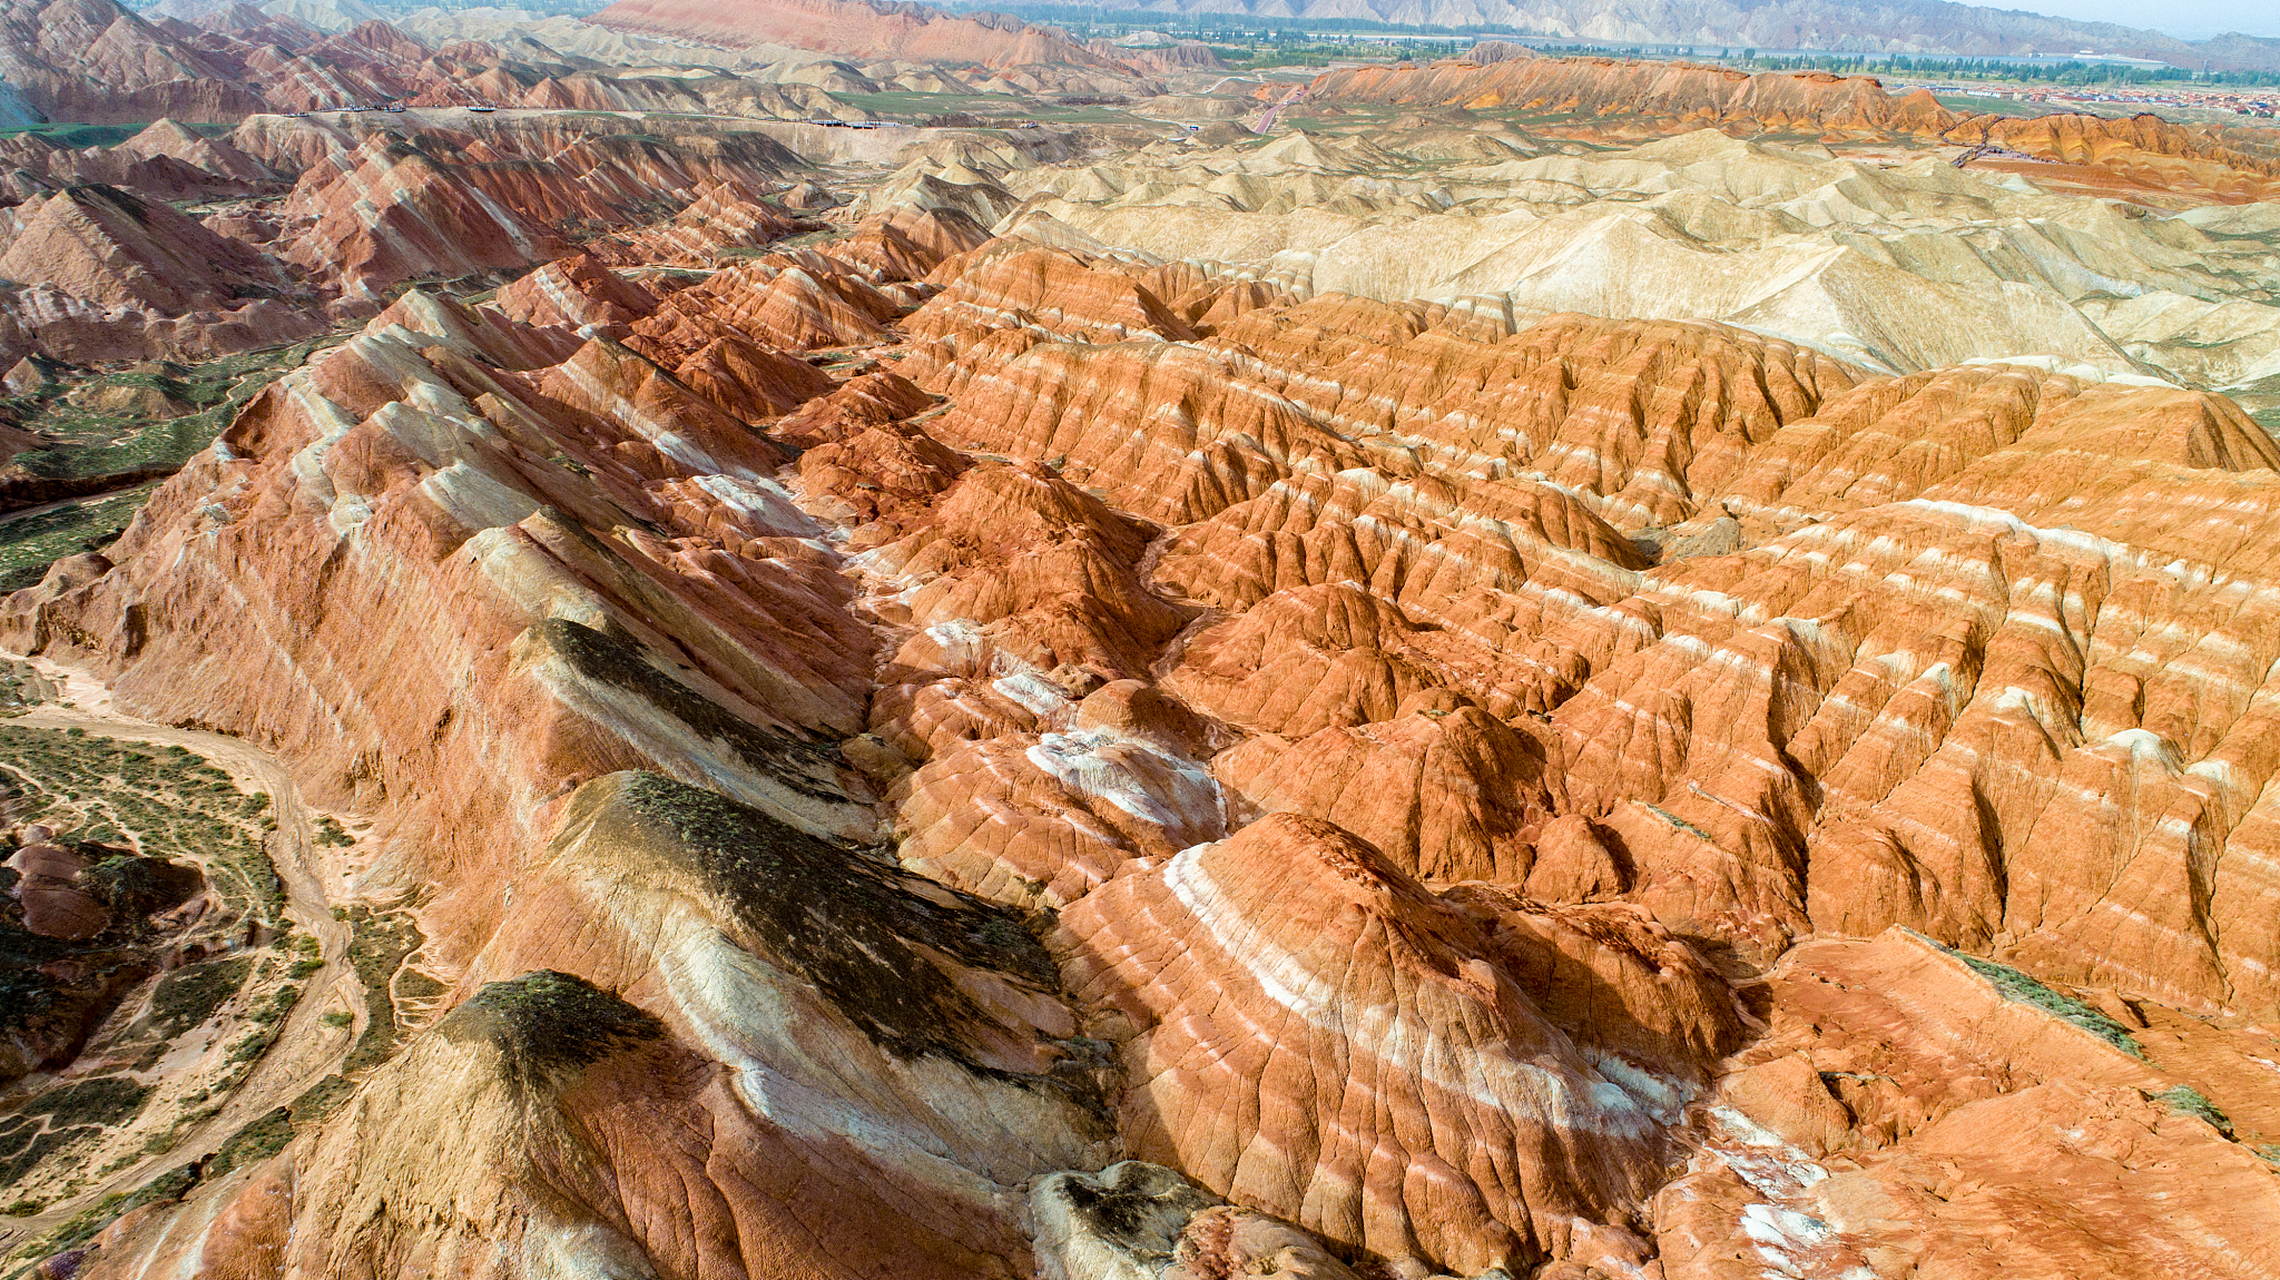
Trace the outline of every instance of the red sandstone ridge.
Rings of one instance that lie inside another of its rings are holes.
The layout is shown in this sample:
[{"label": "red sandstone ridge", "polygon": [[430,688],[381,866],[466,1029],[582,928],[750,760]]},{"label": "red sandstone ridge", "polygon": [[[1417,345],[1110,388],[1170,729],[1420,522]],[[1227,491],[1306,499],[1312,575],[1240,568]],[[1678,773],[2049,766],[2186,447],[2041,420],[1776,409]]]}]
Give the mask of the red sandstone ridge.
[{"label": "red sandstone ridge", "polygon": [[242,244],[221,237],[164,204],[102,186],[82,186],[19,206],[11,215],[13,225],[0,230],[0,275],[19,281],[37,281],[103,306],[135,306],[172,314],[224,305],[291,286],[292,280],[276,263]]},{"label": "red sandstone ridge", "polygon": [[[1538,1005],[1562,980],[1520,958],[1547,947],[1543,934],[1493,931],[1494,906],[1477,918],[1438,899],[1362,843],[1328,822],[1277,815],[1094,892],[1064,914],[1073,986],[1084,998],[1113,1010],[1134,1087],[1126,1096],[1124,1126],[1136,1155],[1187,1170],[1210,1189],[1381,1257],[1463,1274],[1530,1267],[1550,1257],[1635,1264],[1648,1250],[1625,1233],[1662,1157],[1653,1116],[1669,1099],[1626,1091],[1621,1073],[1603,1076],[1578,1041],[1591,1042],[1583,1027],[1558,1027]],[[1697,972],[1684,979],[1716,993],[1695,1007],[1686,1037],[1713,1056],[1734,1041],[1739,1021],[1717,978]]]},{"label": "red sandstone ridge", "polygon": [[102,122],[148,121],[164,117],[180,120],[230,122],[261,108],[263,98],[195,47],[109,0],[11,0],[0,8],[0,77],[17,88],[32,105],[56,119]]},{"label": "red sandstone ridge", "polygon": [[35,197],[0,215],[0,272],[26,286],[0,306],[12,332],[0,340],[0,351],[19,357],[31,351],[73,362],[191,356],[300,338],[323,327],[311,310],[316,293],[287,266],[239,241],[219,235],[160,200],[95,184]]},{"label": "red sandstone ridge", "polygon": [[[261,140],[280,153],[311,143],[320,153],[309,159],[279,213],[300,235],[284,236],[280,251],[314,278],[335,281],[352,293],[375,291],[404,280],[517,269],[557,257],[571,247],[561,230],[569,225],[618,230],[669,215],[721,190],[756,190],[798,160],[763,134],[678,141],[550,121],[534,129],[499,129],[476,138],[456,129],[378,132],[356,140],[302,133]],[[764,236],[788,228],[786,221],[753,219],[746,234]],[[472,148],[483,160],[454,163],[450,155]]]},{"label": "red sandstone ridge", "polygon": [[[623,233],[597,243],[598,252],[651,260],[696,259],[757,247],[802,225],[755,199],[798,159],[766,135],[641,130],[619,117],[418,125],[399,117],[364,117],[368,127],[257,115],[227,137],[207,138],[173,120],[161,120],[115,147],[71,150],[29,134],[0,143],[13,169],[0,193],[0,255],[11,283],[0,295],[0,354],[10,366],[28,354],[68,362],[202,358],[304,338],[378,306],[381,292],[405,280],[516,272],[574,249],[560,231]],[[884,224],[863,242],[868,256],[923,271],[945,250],[979,242],[979,231],[941,243],[936,219],[920,219],[904,233]],[[548,326],[567,323],[620,337],[656,304],[617,297],[587,300],[576,318],[557,310],[527,312]],[[540,276],[509,296],[537,308],[550,277]],[[220,204],[199,221],[175,207],[189,200]]]},{"label": "red sandstone ridge", "polygon": [[[1716,67],[1592,58],[1522,58],[1484,64],[1454,61],[1421,66],[1375,66],[1325,72],[1309,86],[1308,99],[1317,103],[1374,102],[1590,116],[1634,115],[1778,129],[1872,130],[1890,128],[1905,112],[1914,119],[1914,103],[1889,97],[1876,79],[1819,73],[1749,73]],[[1932,119],[1943,126],[1961,118],[1943,111]]]},{"label": "red sandstone ridge", "polygon": [[977,64],[995,68],[1047,63],[1125,72],[1123,63],[1080,45],[1056,29],[1025,24],[1000,15],[954,16],[922,4],[843,0],[619,0],[593,16],[592,22],[632,32],[684,37],[733,46],[771,43],[871,58]]},{"label": "red sandstone ridge", "polygon": [[2193,193],[2228,203],[2269,199],[2280,171],[2267,143],[2216,125],[2177,125],[2146,114],[2121,121],[2071,113],[2030,118],[1961,115],[1942,106],[1925,89],[1895,98],[1873,77],[1781,72],[1753,74],[1717,67],[1593,58],[1530,58],[1348,68],[1324,73],[1309,86],[1308,100],[1317,104],[1374,103],[1569,116],[1637,124],[1701,123],[1742,133],[1800,131],[1842,136],[1892,134],[1967,145],[1991,141],[2041,162],[2086,168],[2089,173],[2070,176],[2091,187]]},{"label": "red sandstone ridge", "polygon": [[[12,0],[0,8],[0,77],[20,93],[4,111],[76,122],[143,122],[161,118],[200,123],[233,123],[260,113],[360,109],[387,103],[454,109],[476,102],[553,111],[656,112],[794,119],[871,117],[810,85],[767,83],[726,74],[697,78],[651,75],[587,59],[571,58],[530,40],[427,42],[376,19],[333,33],[291,17],[236,4],[203,15],[196,27],[172,18],[150,21],[106,0]],[[1131,69],[1087,55],[1069,60],[1067,40],[1017,41],[1009,52],[1032,61],[1062,62],[1130,79]]]}]

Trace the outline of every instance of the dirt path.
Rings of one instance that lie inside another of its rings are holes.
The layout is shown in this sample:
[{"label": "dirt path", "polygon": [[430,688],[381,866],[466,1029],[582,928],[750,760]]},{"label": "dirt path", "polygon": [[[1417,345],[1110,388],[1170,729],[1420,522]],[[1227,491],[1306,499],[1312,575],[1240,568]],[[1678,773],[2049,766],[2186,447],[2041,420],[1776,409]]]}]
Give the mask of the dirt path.
[{"label": "dirt path", "polygon": [[81,504],[106,498],[124,491],[165,479],[169,473],[162,469],[150,469],[111,474],[98,478],[117,482],[112,486],[31,506],[10,510],[0,514],[0,526]]},{"label": "dirt path", "polygon": [[248,790],[268,793],[278,825],[265,846],[285,891],[287,917],[320,942],[324,967],[302,982],[302,993],[270,1048],[217,1114],[164,1153],[139,1162],[71,1200],[57,1202],[36,1218],[0,1220],[0,1253],[67,1220],[113,1191],[131,1190],[156,1174],[211,1154],[245,1125],[292,1100],[338,1067],[361,1027],[329,1028],[320,1021],[327,1010],[344,1006],[362,1019],[365,992],[346,956],[352,933],[349,923],[336,919],[313,815],[281,760],[234,737],[144,721],[115,711],[109,691],[82,673],[36,658],[33,666],[55,683],[68,707],[50,704],[27,711],[13,723],[53,729],[81,728],[91,734],[189,749],[211,761]]}]

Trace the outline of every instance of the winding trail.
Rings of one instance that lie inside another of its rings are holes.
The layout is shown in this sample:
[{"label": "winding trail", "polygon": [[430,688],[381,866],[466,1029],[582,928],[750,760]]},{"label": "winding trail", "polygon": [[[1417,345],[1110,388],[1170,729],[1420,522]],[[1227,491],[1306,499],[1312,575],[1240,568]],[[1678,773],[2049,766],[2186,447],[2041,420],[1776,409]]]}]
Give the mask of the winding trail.
[{"label": "winding trail", "polygon": [[[28,661],[58,686],[60,702],[30,709],[12,723],[52,729],[79,728],[96,735],[191,749],[231,775],[242,787],[270,794],[277,824],[265,847],[285,891],[287,918],[319,941],[324,967],[302,982],[302,993],[271,1046],[217,1114],[164,1153],[153,1155],[100,1181],[78,1197],[54,1203],[37,1217],[0,1219],[0,1255],[70,1219],[111,1192],[132,1190],[158,1173],[209,1156],[246,1125],[293,1099],[339,1067],[365,1022],[364,990],[346,956],[353,929],[332,915],[333,900],[312,814],[282,760],[237,738],[218,733],[178,728],[130,717],[114,709],[110,692],[86,674],[36,657]],[[324,1026],[323,1013],[342,1004],[356,1016],[348,1027]]]}]

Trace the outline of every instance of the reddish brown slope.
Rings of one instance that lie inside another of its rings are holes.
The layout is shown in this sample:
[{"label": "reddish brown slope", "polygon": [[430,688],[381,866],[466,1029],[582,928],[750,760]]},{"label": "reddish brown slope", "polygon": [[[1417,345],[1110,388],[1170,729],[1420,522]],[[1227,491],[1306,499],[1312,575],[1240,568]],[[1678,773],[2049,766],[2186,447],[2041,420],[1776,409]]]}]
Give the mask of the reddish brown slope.
[{"label": "reddish brown slope", "polygon": [[1873,77],[1842,77],[1820,72],[1750,74],[1719,67],[1592,58],[1528,58],[1486,64],[1454,60],[1418,65],[1372,66],[1327,72],[1314,81],[1307,96],[1313,104],[1384,103],[1577,117],[1586,128],[1594,121],[1662,133],[1671,123],[1699,123],[1746,134],[1762,131],[1901,136],[1960,145],[1995,143],[2030,158],[2019,170],[2066,187],[2173,193],[2228,203],[2269,199],[2280,187],[2280,162],[2269,132],[2173,124],[2148,114],[2120,120],[2068,113],[2029,118],[1960,115],[1941,106],[1926,90],[1895,98]]},{"label": "reddish brown slope", "polygon": [[[320,798],[370,817],[461,1006],[274,1162],[127,1223],[81,1274],[501,1273],[542,1245],[582,1268],[677,1275],[1030,1275],[1018,1189],[1051,1172],[1140,1154],[1395,1274],[1756,1276],[1949,1257],[2008,1212],[2058,1223],[1998,1255],[2036,1278],[2094,1274],[2125,1247],[2155,1276],[2267,1276],[2280,1192],[2252,1149],[2280,1134],[2265,1082],[2280,963],[2279,709],[2266,678],[2280,659],[2280,446],[2223,397],[1996,364],[1877,379],[1791,343],[1712,325],[1556,316],[1521,330],[1493,312],[1320,296],[1006,239],[909,210],[652,293],[592,257],[559,261],[479,309],[418,294],[255,401],[103,559],[77,559],[0,610],[0,639],[93,662],[135,710],[244,732],[286,755]],[[537,1061],[531,970],[573,973],[593,989],[554,993],[622,1036]],[[1942,947],[1983,949],[2091,990],[2094,1009]],[[537,179],[490,195],[523,218],[561,191]],[[2228,1092],[2237,1143],[2175,1090]],[[1752,981],[1747,1016],[1706,952]],[[2163,1016],[2155,998],[2238,1020]]]},{"label": "reddish brown slope", "polygon": [[[1617,114],[1755,125],[1762,128],[1884,129],[1892,126],[1900,106],[1874,79],[1819,73],[1747,73],[1719,67],[1592,58],[1527,58],[1485,65],[1449,60],[1428,65],[1373,66],[1327,72],[1312,83],[1308,99],[1317,103],[1376,102],[1594,116]],[[1958,118],[1941,111],[1945,124]]]},{"label": "reddish brown slope", "polygon": [[198,122],[233,121],[262,108],[260,95],[232,79],[227,70],[190,45],[108,0],[8,0],[0,6],[0,74],[51,118],[102,123],[152,120],[162,117]]}]

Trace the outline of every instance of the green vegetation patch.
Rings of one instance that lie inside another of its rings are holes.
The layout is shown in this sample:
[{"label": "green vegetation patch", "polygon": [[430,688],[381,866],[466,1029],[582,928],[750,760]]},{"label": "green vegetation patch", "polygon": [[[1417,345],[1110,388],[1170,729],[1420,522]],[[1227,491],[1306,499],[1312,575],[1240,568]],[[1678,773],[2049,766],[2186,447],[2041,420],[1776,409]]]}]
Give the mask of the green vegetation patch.
[{"label": "green vegetation patch", "polygon": [[[74,1248],[86,1242],[124,1214],[145,1204],[179,1199],[200,1181],[199,1170],[186,1164],[160,1174],[131,1193],[114,1193],[48,1233],[24,1244],[9,1255],[10,1260],[37,1260]],[[35,1202],[11,1206],[39,1212]],[[29,1273],[29,1267],[11,1274],[8,1280],[14,1280]]]},{"label": "green vegetation patch", "polygon": [[1943,946],[1974,971],[1987,979],[2004,998],[2040,1009],[2095,1035],[2123,1052],[2140,1059],[2147,1057],[2142,1046],[2128,1028],[2102,1012],[2078,999],[2058,992],[2018,969]]},{"label": "green vegetation patch", "polygon": [[1715,839],[1708,831],[1658,806],[1651,804],[1643,804],[1645,808],[1669,825],[1706,842],[1714,843]]},{"label": "green vegetation patch", "polygon": [[0,1184],[15,1184],[52,1158],[77,1159],[69,1154],[84,1141],[94,1141],[137,1117],[156,1090],[124,1076],[100,1076],[79,1080],[36,1096],[13,1114],[0,1120]]},{"label": "green vegetation patch", "polygon": [[117,540],[157,486],[145,483],[128,489],[19,516],[0,524],[0,594],[37,585],[53,562],[66,557],[105,549]]},{"label": "green vegetation patch", "polygon": [[2229,1116],[2196,1089],[2186,1085],[2178,1085],[2152,1097],[2172,1111],[2197,1117],[2228,1135],[2233,1131]]},{"label": "green vegetation patch", "polygon": [[325,1077],[298,1096],[287,1108],[298,1132],[320,1124],[338,1109],[354,1091],[354,1084],[341,1075],[333,1074]]},{"label": "green vegetation patch", "polygon": [[13,403],[25,428],[41,436],[46,446],[19,454],[13,460],[34,476],[60,479],[110,475],[150,468],[172,471],[206,447],[254,396],[334,337],[329,336],[285,346],[238,354],[195,365],[156,364],[82,377]]},{"label": "green vegetation patch", "polygon": [[[167,948],[232,947],[246,935],[287,933],[283,893],[248,805],[226,773],[181,747],[158,748],[75,729],[58,731],[0,721],[0,789],[14,818],[55,828],[55,841],[90,862],[79,883],[109,911],[109,924],[89,940],[65,941],[31,934],[12,898],[0,893],[0,1026],[51,1070],[73,1061],[90,1035],[102,1034],[105,1060],[132,1061],[138,1071],[153,1070],[178,1038],[209,1022],[267,971],[271,982],[287,965],[231,952],[157,975],[145,1014],[132,1025],[101,1031],[120,1000],[153,974]],[[169,1149],[183,1133],[210,1118],[272,1040],[300,990],[286,984],[263,994],[218,1076],[187,1098],[167,1131],[142,1135],[140,1151],[116,1150],[122,1132],[142,1122],[153,1087],[119,1074],[73,1080],[32,1092],[0,1120],[0,1183],[65,1180],[64,1195],[83,1177],[106,1177],[143,1156]],[[210,887],[222,901],[185,935],[164,913]],[[101,1151],[112,1158],[94,1169]]]},{"label": "green vegetation patch", "polygon": [[240,1129],[206,1160],[202,1177],[218,1177],[234,1169],[259,1162],[281,1151],[296,1135],[289,1107],[278,1107]]},{"label": "green vegetation patch", "polygon": [[423,943],[419,928],[407,912],[375,912],[359,905],[345,912],[352,929],[348,957],[366,994],[367,1027],[345,1060],[342,1071],[351,1073],[387,1060],[394,1051],[403,1033],[391,993],[392,982],[408,957]]},{"label": "green vegetation patch", "polygon": [[24,1109],[27,1115],[48,1115],[63,1123],[108,1127],[125,1124],[139,1113],[154,1090],[126,1077],[104,1076],[79,1081],[45,1093]]},{"label": "green vegetation patch", "polygon": [[168,1041],[208,1020],[243,987],[254,970],[253,958],[234,955],[181,968],[162,977],[153,992],[150,1015],[154,1031]]},{"label": "green vegetation patch", "polygon": [[1995,115],[2030,118],[2051,113],[2051,104],[2029,100],[1975,97],[1955,94],[1934,94],[1935,100],[1941,105],[1961,114]]},{"label": "green vegetation patch", "polygon": [[150,122],[134,124],[96,124],[69,122],[52,122],[41,124],[0,130],[0,136],[11,138],[29,136],[40,138],[58,147],[75,150],[91,147],[112,147],[129,140],[146,128]]},{"label": "green vegetation patch", "polygon": [[52,1157],[62,1154],[81,1141],[99,1136],[101,1131],[91,1126],[71,1126],[45,1129],[25,1122],[0,1134],[0,1183],[13,1184]]},{"label": "green vegetation patch", "polygon": [[[11,462],[31,477],[58,482],[57,498],[101,490],[0,522],[0,592],[34,585],[56,558],[106,548],[121,534],[161,479],[207,447],[246,403],[282,374],[305,363],[313,352],[348,336],[337,332],[285,346],[241,353],[194,365],[155,364],[81,377],[38,394],[5,402],[17,425],[39,437],[44,445],[15,455]],[[36,494],[16,502],[42,502]]]},{"label": "green vegetation patch", "polygon": [[254,802],[238,791],[228,774],[189,752],[159,749],[82,732],[0,723],[0,780],[17,788],[21,821],[48,821],[72,841],[102,829],[134,841],[143,854],[199,863],[237,916],[251,915],[272,930],[284,927],[284,892],[261,840],[260,824],[245,811]]}]

